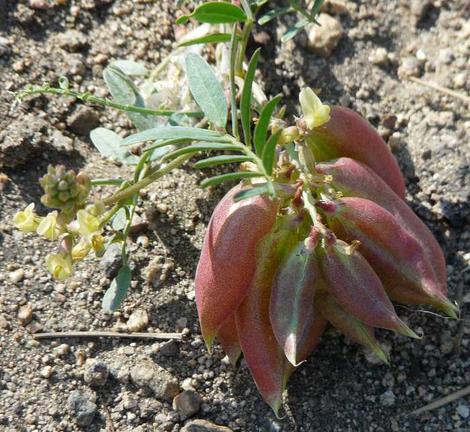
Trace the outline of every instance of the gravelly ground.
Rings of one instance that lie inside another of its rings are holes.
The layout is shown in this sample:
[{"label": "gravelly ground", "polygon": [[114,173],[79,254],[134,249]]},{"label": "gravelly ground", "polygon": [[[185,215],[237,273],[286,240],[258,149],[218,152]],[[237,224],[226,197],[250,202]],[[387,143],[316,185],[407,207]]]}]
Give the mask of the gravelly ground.
[{"label": "gravelly ground", "polygon": [[[304,84],[320,88],[323,100],[352,107],[365,115],[386,136],[406,176],[409,202],[435,233],[447,255],[450,298],[460,300],[465,322],[451,321],[415,310],[397,308],[414,329],[425,331],[422,341],[412,341],[380,331],[379,338],[390,348],[391,366],[376,365],[361,349],[329,331],[309,361],[293,376],[286,395],[284,419],[276,420],[260,399],[244,365],[236,371],[223,361],[221,351],[209,357],[200,338],[193,298],[193,277],[205,225],[222,191],[202,191],[196,186],[202,175],[186,168],[178,171],[151,188],[139,212],[150,221],[150,228],[134,236],[135,285],[121,312],[107,318],[100,310],[101,297],[109,284],[109,271],[89,260],[81,266],[73,279],[62,285],[51,280],[41,264],[49,246],[33,237],[15,232],[9,223],[14,213],[32,201],[39,203],[40,191],[37,182],[51,160],[104,175],[125,175],[126,169],[102,160],[84,137],[66,123],[76,108],[69,100],[37,98],[10,112],[11,97],[5,90],[14,91],[31,82],[36,84],[65,74],[84,89],[102,92],[101,71],[114,58],[132,58],[154,66],[171,48],[175,30],[173,1],[82,0],[44,10],[31,9],[26,1],[0,1],[0,148],[14,145],[6,172],[9,178],[0,198],[0,431],[74,431],[87,414],[94,419],[83,431],[180,431],[186,421],[171,407],[169,383],[174,377],[184,389],[195,389],[203,404],[192,394],[192,404],[200,409],[193,418],[207,419],[238,431],[470,431],[469,400],[464,398],[417,417],[407,415],[414,409],[470,384],[468,293],[470,249],[468,107],[463,102],[405,79],[408,74],[469,94],[470,29],[466,1],[346,1],[348,12],[340,17],[345,33],[331,56],[323,60],[306,49],[305,35],[281,47],[276,41],[283,30],[284,22],[257,30],[256,40],[264,43],[263,77],[269,94],[284,92],[294,114],[297,89]],[[144,309],[151,318],[147,330],[178,331],[187,328],[184,342],[157,343],[102,339],[87,340],[33,341],[30,331],[107,329],[126,322],[132,311]],[[119,131],[130,129],[127,119],[118,113],[93,109],[90,118]],[[32,306],[32,323],[19,322],[18,313]],[[387,60],[377,61],[377,48],[386,48]],[[149,369],[153,378],[146,381],[136,372]],[[81,408],[80,416],[70,408],[70,398]],[[166,387],[158,399],[158,382]]]}]

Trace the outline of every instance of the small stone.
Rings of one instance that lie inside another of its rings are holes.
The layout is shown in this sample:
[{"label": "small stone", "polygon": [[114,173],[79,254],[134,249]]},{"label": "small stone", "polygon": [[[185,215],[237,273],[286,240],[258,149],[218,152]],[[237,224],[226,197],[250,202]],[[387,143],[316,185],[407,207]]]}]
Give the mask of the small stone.
[{"label": "small stone", "polygon": [[423,50],[419,49],[416,53],[416,59],[420,62],[422,63],[426,61],[427,60],[427,56],[425,52]]},{"label": "small stone", "polygon": [[369,61],[376,65],[380,66],[384,66],[388,64],[389,62],[389,58],[388,53],[386,49],[382,47],[380,47],[373,51],[369,56]]},{"label": "small stone", "polygon": [[380,401],[382,405],[387,407],[392,406],[395,404],[395,400],[396,398],[394,394],[391,390],[387,390],[387,391],[383,393],[380,397]]},{"label": "small stone", "polygon": [[70,350],[70,346],[67,344],[60,344],[60,345],[54,348],[53,351],[54,356],[58,357],[62,357],[66,356],[69,352]]},{"label": "small stone", "polygon": [[82,33],[76,30],[69,30],[64,33],[57,35],[57,43],[59,47],[67,51],[71,52],[75,52],[83,48],[87,44],[87,40],[86,36]]},{"label": "small stone", "polygon": [[130,372],[131,381],[138,387],[149,388],[154,392],[157,399],[170,400],[179,392],[179,385],[175,378],[168,372],[162,368],[157,367],[150,359],[146,359],[145,358],[137,362]]},{"label": "small stone", "polygon": [[466,419],[469,417],[470,413],[469,407],[466,405],[465,405],[462,404],[457,407],[457,412],[461,418]]},{"label": "small stone", "polygon": [[174,340],[170,340],[170,341],[163,343],[159,348],[157,352],[166,357],[174,357],[178,356],[179,352],[179,348],[178,343]]},{"label": "small stone", "polygon": [[51,133],[51,142],[52,144],[57,150],[67,152],[71,152],[73,149],[73,140],[70,138],[64,135],[57,129],[53,129]]},{"label": "small stone", "polygon": [[330,14],[344,14],[348,13],[348,9],[345,1],[343,0],[326,0],[321,6],[320,11],[323,12]]},{"label": "small stone", "polygon": [[99,126],[100,122],[99,117],[95,110],[89,107],[84,105],[80,105],[67,119],[67,124],[72,131],[79,135],[86,136],[94,129]]},{"label": "small stone", "polygon": [[43,367],[40,372],[40,374],[43,378],[48,379],[52,376],[54,370],[53,367],[48,365],[48,366]]},{"label": "small stone", "polygon": [[173,407],[179,414],[182,420],[184,420],[196,414],[200,410],[201,404],[201,397],[194,391],[190,390],[186,390],[176,396],[173,400]]},{"label": "small stone", "polygon": [[0,314],[0,330],[8,329],[9,328],[9,324],[7,320],[4,315]]},{"label": "small stone", "polygon": [[414,57],[410,56],[404,58],[401,63],[398,69],[398,74],[401,78],[414,77],[418,77],[421,72],[419,61]]},{"label": "small stone", "polygon": [[44,10],[48,9],[51,7],[51,3],[49,1],[45,0],[29,0],[29,7],[33,9]]},{"label": "small stone", "polygon": [[75,419],[75,420],[79,426],[89,426],[92,422],[96,414],[97,410],[97,405],[84,393],[78,390],[73,390],[68,398],[67,405],[68,411],[70,416]]},{"label": "small stone", "polygon": [[180,432],[234,432],[230,428],[223,426],[217,425],[213,423],[206,420],[198,419],[187,422]]},{"label": "small stone", "polygon": [[28,324],[32,321],[33,311],[32,305],[29,302],[28,304],[21,306],[18,311],[17,317],[21,324],[24,326]]},{"label": "small stone", "polygon": [[324,57],[329,57],[343,35],[343,28],[341,24],[337,19],[325,14],[320,14],[318,18],[320,25],[313,25],[308,32],[308,40],[309,48],[315,53]]},{"label": "small stone", "polygon": [[85,363],[84,380],[87,384],[93,387],[100,387],[104,385],[107,381],[109,374],[108,366],[104,362],[93,359],[88,359]]},{"label": "small stone", "polygon": [[137,309],[131,313],[126,325],[129,332],[138,332],[144,330],[148,326],[149,320],[148,314],[145,310],[141,309]]},{"label": "small stone", "polygon": [[111,279],[111,278],[115,277],[121,265],[122,261],[121,259],[122,255],[122,247],[116,243],[112,243],[107,249],[103,256],[99,262],[100,266],[104,269],[106,276]]},{"label": "small stone", "polygon": [[23,269],[17,269],[17,270],[10,272],[9,275],[8,275],[11,282],[16,284],[17,283],[21,282],[24,278],[25,274]]}]

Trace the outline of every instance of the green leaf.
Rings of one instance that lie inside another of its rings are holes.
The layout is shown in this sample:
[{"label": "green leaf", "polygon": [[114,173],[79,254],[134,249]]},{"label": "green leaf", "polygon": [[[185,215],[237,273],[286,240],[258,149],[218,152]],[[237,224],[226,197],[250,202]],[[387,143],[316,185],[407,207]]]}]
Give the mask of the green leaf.
[{"label": "green leaf", "polygon": [[240,150],[240,146],[232,144],[223,143],[205,142],[207,143],[201,142],[196,144],[190,145],[176,150],[166,155],[165,158],[166,159],[174,158],[186,154],[191,153],[195,153],[201,151],[210,151],[214,150],[227,151],[231,151]]},{"label": "green leaf", "polygon": [[218,80],[211,66],[198,54],[191,53],[186,56],[185,62],[186,64],[186,71],[190,90],[195,100],[201,108],[208,120],[221,128],[225,128],[227,120],[227,116],[228,108],[223,88],[221,84]]},{"label": "green leaf", "polygon": [[[133,105],[141,108],[145,107],[143,99],[139,91],[130,78],[125,73],[115,66],[108,66],[103,73],[103,77],[108,88],[115,101],[121,104]],[[155,126],[155,121],[154,116],[131,112],[126,112],[126,114],[138,130],[146,130]]]},{"label": "green leaf", "polygon": [[112,63],[112,66],[116,67],[126,74],[130,76],[147,76],[149,73],[148,69],[141,63],[129,60],[117,60]]},{"label": "green leaf", "polygon": [[263,174],[256,172],[241,171],[239,172],[234,172],[212,177],[204,180],[200,184],[203,188],[217,185],[225,181],[234,180],[244,179],[258,177],[263,177]]},{"label": "green leaf", "polygon": [[111,224],[112,228],[116,231],[120,231],[124,229],[126,227],[127,221],[127,213],[125,208],[121,207],[116,213],[113,218]]},{"label": "green leaf", "polygon": [[274,111],[282,96],[277,96],[269,101],[263,108],[260,114],[259,119],[254,131],[254,143],[257,155],[262,155],[264,145],[266,141],[267,135],[268,130],[271,118]]},{"label": "green leaf", "polygon": [[197,38],[196,38],[181,42],[176,46],[180,47],[189,46],[199,44],[214,43],[218,43],[229,42],[231,38],[231,33],[215,33]]},{"label": "green leaf", "polygon": [[117,134],[111,130],[100,127],[90,131],[90,139],[94,145],[103,156],[108,158],[122,161],[131,164],[137,163],[138,158],[127,151],[127,149],[123,149],[122,146],[123,139]]},{"label": "green leaf", "polygon": [[238,202],[245,199],[264,194],[270,194],[270,189],[267,183],[264,184],[245,189],[237,193],[234,197],[234,202]]},{"label": "green leaf", "polygon": [[270,137],[265,146],[263,151],[262,158],[263,164],[268,175],[272,175],[274,160],[276,146],[283,129],[279,130]]},{"label": "green leaf", "polygon": [[244,81],[240,104],[241,120],[244,133],[245,143],[247,146],[251,146],[251,109],[252,93],[252,89],[255,73],[259,58],[260,53],[260,49],[257,49],[254,53],[250,60]]},{"label": "green leaf", "polygon": [[315,0],[310,11],[310,15],[312,20],[314,20],[316,16],[320,11],[321,7],[324,2],[324,0]]},{"label": "green leaf", "polygon": [[220,156],[215,156],[198,161],[194,164],[194,168],[200,169],[214,166],[229,163],[235,163],[249,161],[253,160],[249,156],[241,155],[218,155]]},{"label": "green leaf", "polygon": [[205,129],[192,127],[170,126],[164,126],[146,130],[129,136],[122,141],[122,145],[129,145],[141,142],[158,140],[179,139],[183,139],[205,141],[215,141],[219,142],[230,141],[229,138],[217,132]]},{"label": "green leaf", "polygon": [[288,29],[284,34],[281,39],[281,42],[285,43],[286,42],[296,36],[309,22],[309,20],[305,19],[301,19],[293,26]]},{"label": "green leaf", "polygon": [[269,11],[258,19],[258,24],[263,25],[280,16],[292,11],[293,10],[289,7],[283,7],[285,8],[277,9],[273,9]]},{"label": "green leaf", "polygon": [[128,289],[130,285],[132,276],[131,269],[127,266],[122,266],[117,275],[111,283],[110,288],[106,292],[103,298],[102,303],[102,307],[105,312],[111,313],[117,310],[127,294]]},{"label": "green leaf", "polygon": [[192,17],[202,23],[220,24],[227,23],[244,22],[247,18],[243,10],[233,4],[221,2],[206,2],[197,7],[192,14],[180,17],[176,22],[178,24],[184,24]]}]

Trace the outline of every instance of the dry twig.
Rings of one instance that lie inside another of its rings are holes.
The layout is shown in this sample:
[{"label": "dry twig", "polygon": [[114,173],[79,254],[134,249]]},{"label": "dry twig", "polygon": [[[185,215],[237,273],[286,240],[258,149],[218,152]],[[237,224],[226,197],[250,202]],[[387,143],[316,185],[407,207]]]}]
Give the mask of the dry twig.
[{"label": "dry twig", "polygon": [[440,92],[459,99],[465,102],[470,105],[470,97],[442,86],[436,83],[428,81],[425,81],[419,78],[415,77],[408,77],[408,79],[423,86],[436,90]]},{"label": "dry twig", "polygon": [[410,413],[410,415],[418,415],[424,412],[427,412],[441,407],[445,405],[462,397],[466,396],[470,394],[470,385],[464,388],[448,395],[440,399],[434,401]]},{"label": "dry twig", "polygon": [[67,332],[36,333],[32,335],[35,339],[58,338],[97,338],[101,337],[122,338],[158,339],[165,339],[163,340],[174,339],[181,340],[183,337],[183,333],[124,333],[104,331],[69,331]]}]

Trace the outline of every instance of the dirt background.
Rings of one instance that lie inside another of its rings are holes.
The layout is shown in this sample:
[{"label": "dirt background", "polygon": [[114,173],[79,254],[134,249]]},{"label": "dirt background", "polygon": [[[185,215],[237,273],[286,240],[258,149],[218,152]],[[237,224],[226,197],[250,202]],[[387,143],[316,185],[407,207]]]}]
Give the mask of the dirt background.
[{"label": "dirt background", "polygon": [[[149,189],[138,211],[144,222],[132,241],[134,284],[121,312],[106,317],[101,311],[101,298],[111,279],[115,257],[109,256],[102,265],[90,259],[81,265],[72,279],[63,284],[51,280],[42,263],[52,245],[14,231],[10,222],[15,212],[34,201],[41,212],[39,179],[51,162],[83,169],[95,176],[128,175],[127,169],[103,160],[91,146],[87,134],[97,124],[128,134],[132,130],[124,115],[115,111],[81,107],[68,99],[37,97],[11,111],[12,93],[29,83],[55,82],[63,74],[82,89],[106,96],[101,70],[113,59],[135,59],[152,68],[170,51],[175,37],[175,7],[173,1],[83,0],[57,4],[44,2],[0,0],[0,148],[4,163],[0,203],[0,430],[9,431],[223,431],[206,423],[197,430],[188,426],[195,417],[240,431],[470,431],[469,396],[415,417],[409,412],[470,384],[469,266],[469,111],[464,102],[407,80],[411,75],[469,95],[470,8],[467,1],[344,1],[346,12],[338,16],[345,32],[332,54],[324,59],[309,51],[305,33],[283,46],[277,41],[287,25],[282,21],[256,30],[250,49],[263,45],[261,73],[268,94],[285,93],[291,113],[295,113],[299,86],[306,84],[320,89],[323,101],[350,106],[365,115],[388,141],[406,177],[409,203],[435,233],[447,255],[450,298],[460,301],[463,321],[453,321],[415,309],[396,307],[402,317],[424,337],[419,342],[379,331],[377,335],[390,351],[391,366],[377,364],[371,356],[333,331],[327,331],[316,351],[291,379],[286,394],[283,419],[276,419],[261,400],[243,362],[236,370],[226,363],[220,350],[208,356],[200,337],[194,301],[193,278],[204,230],[213,208],[224,190],[202,191],[197,185],[203,175],[185,166]],[[184,342],[158,342],[106,339],[32,340],[31,332],[122,328],[133,311],[144,309],[150,318],[146,331],[185,331]],[[176,382],[187,391],[192,419],[186,419],[181,409],[171,407],[171,383]]]}]

